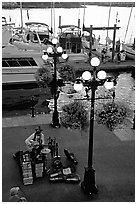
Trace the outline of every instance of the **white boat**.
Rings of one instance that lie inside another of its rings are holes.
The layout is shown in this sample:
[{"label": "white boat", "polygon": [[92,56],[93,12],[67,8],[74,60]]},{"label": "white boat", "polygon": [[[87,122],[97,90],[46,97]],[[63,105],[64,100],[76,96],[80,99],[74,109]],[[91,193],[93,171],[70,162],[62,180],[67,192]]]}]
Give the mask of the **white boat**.
[{"label": "white boat", "polygon": [[26,42],[14,40],[14,41],[11,43],[19,49],[26,50],[32,50],[39,51],[46,50],[48,46],[49,45],[46,45],[42,43],[38,43],[28,42],[29,43]]},{"label": "white boat", "polygon": [[59,42],[61,47],[66,50],[70,52],[71,53],[80,53],[82,48],[81,35],[81,31],[80,27],[73,25],[60,25],[59,28],[59,35],[58,33],[59,38]]},{"label": "white boat", "polygon": [[[111,59],[112,57],[112,52],[110,50],[111,47],[107,45],[108,46],[99,43],[99,41],[95,38],[93,38],[92,51],[92,53],[94,56],[101,57],[102,54],[101,53],[103,49],[104,48],[105,48],[107,52],[106,52],[105,56]],[[87,40],[86,37],[83,37],[82,40],[82,44],[83,48],[89,52],[90,46],[90,41]]]},{"label": "white boat", "polygon": [[42,59],[42,53],[40,52],[34,51],[30,51],[20,50],[16,47],[12,45],[8,45],[2,48],[2,83],[5,84],[19,83],[26,82],[36,82],[35,77],[36,76],[34,76],[38,68],[43,67],[44,63]]},{"label": "white boat", "polygon": [[38,42],[38,40],[37,33],[39,37],[39,38],[41,42],[45,39],[51,40],[50,39],[52,35],[52,31],[50,30],[48,25],[44,23],[36,22],[26,22],[25,25],[27,27],[25,27],[27,31],[30,31],[34,32],[34,42]]},{"label": "white boat", "polygon": [[[48,49],[46,48],[52,43],[49,40],[44,38],[46,40],[43,42],[41,42],[39,34],[35,31],[33,31],[33,33],[36,40],[36,36],[37,38],[37,42],[35,39],[33,42],[33,39],[27,40],[27,37],[30,31],[29,32],[24,28],[23,30],[20,28],[13,27],[8,25],[9,26],[3,26],[2,29],[2,45],[3,47],[8,45],[9,43],[15,46],[19,49],[26,50],[31,50],[40,51]],[[31,33],[32,35],[32,32]]]},{"label": "white boat", "polygon": [[133,46],[125,45],[127,44],[122,44],[122,48],[126,53],[126,58],[133,60],[135,60],[135,49],[133,49]]}]

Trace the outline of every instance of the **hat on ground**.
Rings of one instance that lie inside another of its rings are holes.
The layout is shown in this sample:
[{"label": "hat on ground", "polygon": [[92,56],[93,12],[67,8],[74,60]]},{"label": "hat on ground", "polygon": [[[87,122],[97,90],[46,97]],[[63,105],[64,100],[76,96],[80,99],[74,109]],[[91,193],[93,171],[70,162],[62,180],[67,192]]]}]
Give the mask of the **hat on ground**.
[{"label": "hat on ground", "polygon": [[18,193],[19,189],[19,187],[14,187],[10,189],[10,193],[11,197],[12,195],[16,195]]}]

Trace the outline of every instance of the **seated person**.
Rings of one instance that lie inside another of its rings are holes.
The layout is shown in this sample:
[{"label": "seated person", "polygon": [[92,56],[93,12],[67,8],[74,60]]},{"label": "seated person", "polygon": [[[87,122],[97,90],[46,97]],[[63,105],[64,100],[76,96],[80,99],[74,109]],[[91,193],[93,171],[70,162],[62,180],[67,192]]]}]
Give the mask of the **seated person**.
[{"label": "seated person", "polygon": [[36,131],[28,137],[25,141],[27,148],[30,152],[31,157],[35,159],[36,158],[40,155],[42,148],[43,150],[43,145],[45,145],[44,134],[42,133],[42,129],[40,127],[40,126],[34,130]]},{"label": "seated person", "polygon": [[[34,130],[36,131],[28,137],[25,141],[25,143],[29,152],[30,152],[31,157],[35,159],[38,155],[40,155],[41,150],[43,149],[43,145],[45,145],[44,134],[42,132],[42,128],[41,130],[40,126]],[[23,152],[24,151],[20,151],[16,152],[14,155],[13,153],[13,159],[14,157],[17,161],[18,165],[20,165],[20,156]]]},{"label": "seated person", "polygon": [[40,127],[40,126],[34,130],[36,131],[28,137],[25,141],[27,148],[29,151],[33,149],[33,148],[37,148],[39,146],[45,145],[44,136],[43,132],[42,134],[42,129]]}]

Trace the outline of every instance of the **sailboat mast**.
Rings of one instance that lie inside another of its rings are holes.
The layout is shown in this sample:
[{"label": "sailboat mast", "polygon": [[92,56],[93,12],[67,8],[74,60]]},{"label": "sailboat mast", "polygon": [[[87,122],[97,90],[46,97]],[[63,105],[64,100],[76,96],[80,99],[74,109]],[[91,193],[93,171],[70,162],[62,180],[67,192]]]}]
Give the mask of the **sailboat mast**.
[{"label": "sailboat mast", "polygon": [[[109,11],[108,22],[108,28],[109,26],[110,20],[111,8],[111,1],[110,3]],[[108,33],[108,29],[107,32],[106,44],[107,46]]]},{"label": "sailboat mast", "polygon": [[133,5],[132,5],[129,17],[127,26],[125,35],[124,39],[124,43],[126,38],[129,25],[132,12],[133,8]]},{"label": "sailboat mast", "polygon": [[52,20],[53,22],[52,18],[53,14],[52,13],[53,6],[53,2],[51,2],[51,34],[53,31],[53,29]]},{"label": "sailboat mast", "polygon": [[[85,3],[84,1],[84,5],[83,18],[83,26],[84,28],[85,18]],[[84,30],[83,33],[81,34],[84,34]]]},{"label": "sailboat mast", "polygon": [[20,6],[21,18],[21,32],[23,32],[23,22],[22,9],[22,2],[20,2]]},{"label": "sailboat mast", "polygon": [[54,6],[55,2],[53,2],[53,11],[54,23],[54,36],[55,34],[55,4]]}]

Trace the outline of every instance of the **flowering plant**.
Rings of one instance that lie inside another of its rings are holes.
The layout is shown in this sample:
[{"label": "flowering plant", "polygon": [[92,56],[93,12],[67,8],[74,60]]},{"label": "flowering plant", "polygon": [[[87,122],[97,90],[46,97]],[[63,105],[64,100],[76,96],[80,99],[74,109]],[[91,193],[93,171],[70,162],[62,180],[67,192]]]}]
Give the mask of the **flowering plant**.
[{"label": "flowering plant", "polygon": [[60,119],[63,126],[67,128],[76,129],[85,129],[88,125],[89,121],[88,118],[88,114],[81,102],[77,101],[75,103],[75,101],[71,103],[63,106],[62,109],[62,111]]},{"label": "flowering plant", "polygon": [[98,123],[104,124],[111,130],[113,130],[117,125],[122,123],[126,117],[128,112],[127,108],[124,105],[124,104],[113,102],[109,102],[105,104],[103,104],[101,108],[96,110],[96,119]]}]

